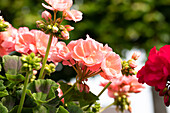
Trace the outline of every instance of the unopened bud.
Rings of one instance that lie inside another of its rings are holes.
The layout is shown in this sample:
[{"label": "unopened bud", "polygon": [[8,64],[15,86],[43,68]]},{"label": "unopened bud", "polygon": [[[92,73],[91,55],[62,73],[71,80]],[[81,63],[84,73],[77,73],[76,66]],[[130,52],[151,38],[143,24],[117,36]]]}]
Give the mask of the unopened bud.
[{"label": "unopened bud", "polygon": [[80,83],[77,83],[77,87],[80,92],[82,92],[84,89],[84,84]]},{"label": "unopened bud", "polygon": [[69,32],[65,30],[61,32],[61,36],[62,36],[64,40],[68,40],[69,38]]},{"label": "unopened bud", "polygon": [[141,53],[136,51],[135,51],[132,56],[132,59],[136,60],[140,57]]},{"label": "unopened bud", "polygon": [[63,26],[65,25],[59,25],[59,29],[61,30],[65,30],[67,29]]},{"label": "unopened bud", "polygon": [[164,104],[167,106],[169,106],[170,102],[169,101],[169,97],[170,96],[166,95],[164,97]]},{"label": "unopened bud", "polygon": [[52,31],[54,32],[52,33],[57,33],[59,29],[58,28],[57,26],[53,26]]},{"label": "unopened bud", "polygon": [[130,67],[132,68],[136,68],[137,66],[136,62],[132,59],[128,61]]},{"label": "unopened bud", "polygon": [[46,21],[47,20],[51,19],[51,14],[47,11],[43,11],[42,14],[42,19],[43,17]]},{"label": "unopened bud", "polygon": [[163,96],[167,93],[168,89],[166,86],[165,88],[159,91],[159,96]]},{"label": "unopened bud", "polygon": [[51,24],[50,26],[49,24],[47,27],[48,30],[51,30],[52,28]]},{"label": "unopened bud", "polygon": [[74,30],[74,27],[73,27],[69,25],[65,25],[65,29],[66,27],[67,31],[71,31]]},{"label": "unopened bud", "polygon": [[89,89],[90,89],[88,85],[84,84],[84,91],[87,93],[89,93]]}]

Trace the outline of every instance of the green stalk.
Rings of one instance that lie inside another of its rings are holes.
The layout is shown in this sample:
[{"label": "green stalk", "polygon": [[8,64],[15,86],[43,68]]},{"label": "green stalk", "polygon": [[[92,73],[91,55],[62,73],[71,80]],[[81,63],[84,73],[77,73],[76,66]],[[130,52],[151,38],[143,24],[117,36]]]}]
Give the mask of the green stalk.
[{"label": "green stalk", "polygon": [[103,112],[105,110],[115,104],[113,103],[111,103],[111,104],[107,106],[102,109],[101,109],[99,113]]},{"label": "green stalk", "polygon": [[[107,89],[112,82],[110,81],[103,89],[97,96],[98,97]],[[96,102],[93,102],[90,104],[89,105],[86,109],[87,111],[91,106],[92,105]]]},{"label": "green stalk", "polygon": [[53,35],[51,34],[49,39],[47,47],[45,56],[43,60],[43,64],[41,70],[40,69],[39,79],[43,79],[43,77],[44,79],[43,74],[45,67],[46,61],[47,63],[48,56],[50,49],[51,44]]},{"label": "green stalk", "polygon": [[76,84],[75,82],[74,85],[67,90],[59,99],[62,100],[60,99],[64,98],[64,96],[68,94],[73,88],[74,90],[74,88]]},{"label": "green stalk", "polygon": [[29,76],[30,72],[27,72],[26,74],[26,78],[24,83],[24,87],[22,93],[20,102],[17,113],[21,113],[23,106],[25,98],[26,93],[27,85],[29,81]]}]

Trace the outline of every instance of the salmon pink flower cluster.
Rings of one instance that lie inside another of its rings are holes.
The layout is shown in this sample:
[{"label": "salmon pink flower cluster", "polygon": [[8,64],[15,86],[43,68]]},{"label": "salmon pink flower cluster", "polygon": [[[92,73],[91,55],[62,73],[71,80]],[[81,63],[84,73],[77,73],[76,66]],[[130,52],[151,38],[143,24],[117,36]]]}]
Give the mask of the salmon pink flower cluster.
[{"label": "salmon pink flower cluster", "polygon": [[66,44],[63,42],[58,42],[56,49],[53,50],[53,54],[51,54],[51,60],[54,62],[59,62],[63,61],[64,66],[65,65],[69,65],[71,66],[75,64],[77,68],[76,70],[78,73],[78,77],[80,81],[95,75],[98,74],[99,74],[104,78],[109,80],[113,78],[117,78],[118,77],[120,72],[121,72],[121,60],[119,55],[112,51],[112,49],[107,45],[103,46],[103,44],[98,42],[91,38],[87,35],[87,36],[86,40],[80,39],[75,41],[71,41],[66,47]]},{"label": "salmon pink flower cluster", "polygon": [[170,96],[168,92],[170,92],[169,88],[170,74],[170,45],[166,45],[162,47],[161,47],[159,51],[156,50],[156,47],[152,48],[150,51],[148,59],[145,64],[142,68],[137,74],[138,79],[139,77],[139,82],[141,83],[145,83],[151,86],[155,87],[156,91],[158,91],[160,92],[160,96],[164,96],[165,100],[164,101],[166,106],[169,106],[170,104],[170,100],[169,98]]},{"label": "salmon pink flower cluster", "polygon": [[[128,99],[130,93],[137,93],[141,92],[144,87],[143,85],[139,83],[137,78],[133,75],[131,76],[120,76],[120,77],[116,79],[112,79],[111,82],[112,82],[108,88],[108,93],[109,97],[114,98],[114,102],[113,105],[116,105],[117,108],[115,108],[119,111],[120,109],[120,111],[129,110],[130,113],[131,111],[130,101]],[[100,83],[100,87],[101,86],[105,87],[110,81],[106,80]]]},{"label": "salmon pink flower cluster", "polygon": [[[2,32],[1,31],[0,36],[1,44],[0,42],[1,51],[0,55],[3,56],[10,53],[10,52],[15,51],[16,51],[22,54],[30,54],[32,52],[36,54],[39,54],[43,56],[45,55],[46,49],[48,43],[49,37],[49,35],[48,35],[43,32],[39,30],[31,30],[31,31],[26,27],[21,27],[17,30],[11,26],[6,30],[8,31]],[[58,41],[57,38],[53,38],[53,40],[51,46],[51,51],[55,45],[56,45]]]}]

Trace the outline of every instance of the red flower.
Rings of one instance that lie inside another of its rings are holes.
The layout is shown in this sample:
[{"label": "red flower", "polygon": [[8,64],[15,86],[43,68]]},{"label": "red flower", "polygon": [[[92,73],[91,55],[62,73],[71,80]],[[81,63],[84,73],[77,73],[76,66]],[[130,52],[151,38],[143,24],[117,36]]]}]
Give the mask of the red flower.
[{"label": "red flower", "polygon": [[149,54],[148,60],[147,61],[140,71],[137,74],[138,79],[139,77],[139,82],[149,84],[147,85],[153,86],[159,89],[164,89],[166,86],[168,75],[170,74],[169,70],[170,66],[169,67],[170,63],[170,45],[167,45],[165,46],[161,48],[160,47],[160,51],[158,51],[157,52],[156,47],[152,48]]}]

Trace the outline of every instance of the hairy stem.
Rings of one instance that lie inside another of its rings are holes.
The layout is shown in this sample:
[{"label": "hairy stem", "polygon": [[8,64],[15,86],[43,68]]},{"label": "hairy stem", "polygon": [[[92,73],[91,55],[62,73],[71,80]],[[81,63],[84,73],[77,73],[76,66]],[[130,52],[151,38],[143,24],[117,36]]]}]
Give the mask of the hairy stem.
[{"label": "hairy stem", "polygon": [[43,75],[45,67],[46,61],[47,63],[48,56],[50,49],[51,44],[53,35],[51,34],[49,39],[46,51],[45,58],[44,56],[42,67],[40,71],[39,78],[39,79],[43,79],[44,78]]},{"label": "hairy stem", "polygon": [[29,81],[29,76],[30,72],[28,72],[27,71],[26,76],[24,84],[24,87],[22,93],[20,102],[17,113],[21,113],[23,106],[25,98],[27,85]]}]

